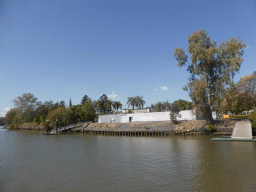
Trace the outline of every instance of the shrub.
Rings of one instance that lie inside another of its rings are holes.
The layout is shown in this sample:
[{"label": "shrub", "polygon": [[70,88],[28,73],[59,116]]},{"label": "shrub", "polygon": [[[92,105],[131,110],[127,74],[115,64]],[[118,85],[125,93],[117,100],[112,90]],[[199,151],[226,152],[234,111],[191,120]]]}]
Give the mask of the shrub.
[{"label": "shrub", "polygon": [[208,125],[208,131],[213,132],[217,131],[216,130],[216,129],[213,124],[209,124],[211,125]]},{"label": "shrub", "polygon": [[252,127],[255,134],[256,132],[256,110],[254,110],[254,112],[250,114],[249,118],[252,124]]},{"label": "shrub", "polygon": [[39,116],[35,116],[33,119],[33,122],[36,122],[39,126],[40,122],[40,117]]}]

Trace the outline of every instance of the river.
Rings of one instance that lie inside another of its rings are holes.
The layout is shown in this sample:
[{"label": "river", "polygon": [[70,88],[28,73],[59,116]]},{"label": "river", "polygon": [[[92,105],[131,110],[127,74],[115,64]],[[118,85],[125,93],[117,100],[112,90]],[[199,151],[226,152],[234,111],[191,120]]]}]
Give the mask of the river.
[{"label": "river", "polygon": [[47,136],[38,131],[9,131],[0,127],[0,191],[74,191],[195,191],[256,191],[256,142],[220,141],[209,141],[213,136],[202,135],[184,136],[107,136],[90,134],[74,133],[62,134],[55,136]]}]

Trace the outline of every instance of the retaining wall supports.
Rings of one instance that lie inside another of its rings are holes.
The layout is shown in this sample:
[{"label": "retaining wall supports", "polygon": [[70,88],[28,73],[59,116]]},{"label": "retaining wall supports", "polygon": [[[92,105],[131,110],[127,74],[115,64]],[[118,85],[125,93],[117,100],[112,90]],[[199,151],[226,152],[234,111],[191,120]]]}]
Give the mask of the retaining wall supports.
[{"label": "retaining wall supports", "polygon": [[90,133],[97,134],[108,135],[125,136],[136,136],[134,137],[141,136],[165,136],[170,133],[168,133],[165,131],[104,131],[106,130],[102,131],[95,131],[91,130],[81,129],[81,132],[84,133]]}]

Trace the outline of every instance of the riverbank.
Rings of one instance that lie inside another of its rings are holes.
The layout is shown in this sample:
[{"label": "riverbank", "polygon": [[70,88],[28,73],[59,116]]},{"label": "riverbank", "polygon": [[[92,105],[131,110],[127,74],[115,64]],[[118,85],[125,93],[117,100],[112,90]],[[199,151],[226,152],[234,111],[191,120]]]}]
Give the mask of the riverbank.
[{"label": "riverbank", "polygon": [[235,123],[240,119],[227,119],[223,120],[216,120],[215,122],[216,132],[210,133],[208,130],[206,121],[203,120],[199,121],[179,121],[176,125],[169,121],[155,122],[143,122],[121,123],[91,123],[88,127],[84,126],[73,130],[70,132],[83,132],[100,133],[104,134],[105,133],[113,133],[126,134],[126,133],[142,135],[148,133],[152,135],[159,134],[184,134],[188,135],[195,134],[208,134],[227,135],[231,135],[235,126]]},{"label": "riverbank", "polygon": [[[195,134],[208,134],[227,135],[231,135],[237,121],[240,121],[240,119],[224,119],[222,120],[215,120],[214,125],[216,128],[216,132],[210,133],[207,128],[207,124],[205,120],[189,121],[179,121],[176,125],[169,121],[153,122],[143,122],[121,123],[92,123],[87,126],[87,124],[82,125],[84,126],[79,126],[73,129],[68,132],[77,132],[100,133],[121,133],[142,134],[147,133],[158,134],[184,134],[188,135]],[[36,130],[41,131],[46,129],[42,126],[39,126],[35,123],[25,123],[15,130]]]}]

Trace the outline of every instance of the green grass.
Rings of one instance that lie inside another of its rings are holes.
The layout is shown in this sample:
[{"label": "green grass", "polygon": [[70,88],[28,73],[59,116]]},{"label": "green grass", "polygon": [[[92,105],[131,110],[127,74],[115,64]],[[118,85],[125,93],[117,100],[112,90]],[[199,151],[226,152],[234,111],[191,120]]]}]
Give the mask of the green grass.
[{"label": "green grass", "polygon": [[230,118],[237,118],[248,119],[250,116],[250,114],[241,114],[239,115],[230,115]]}]

